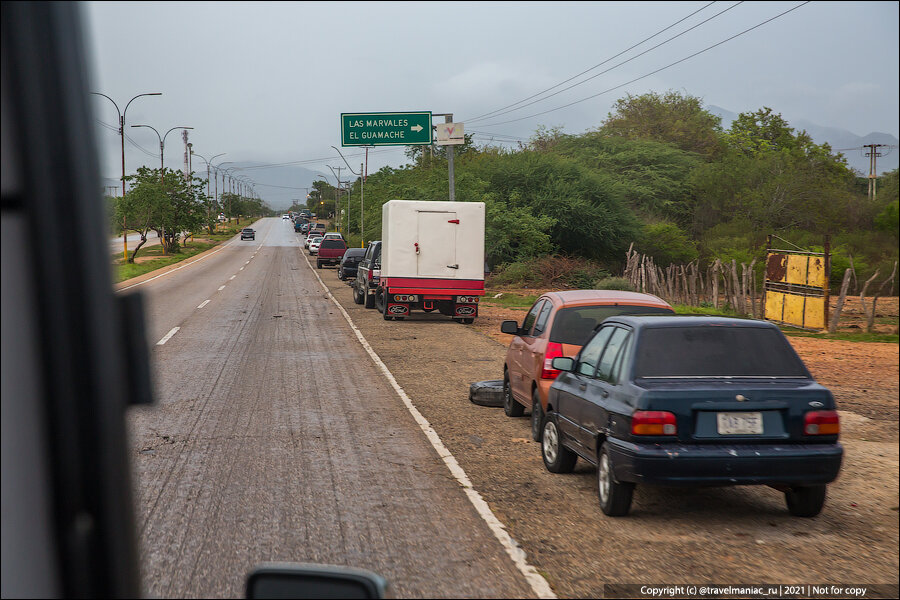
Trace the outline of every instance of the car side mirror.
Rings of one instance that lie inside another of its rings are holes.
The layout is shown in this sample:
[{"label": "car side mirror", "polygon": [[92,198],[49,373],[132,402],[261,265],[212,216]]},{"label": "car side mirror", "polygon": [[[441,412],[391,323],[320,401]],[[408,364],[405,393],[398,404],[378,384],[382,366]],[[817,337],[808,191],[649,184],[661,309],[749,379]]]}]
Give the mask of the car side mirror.
[{"label": "car side mirror", "polygon": [[371,572],[360,569],[326,565],[285,563],[266,565],[257,568],[247,577],[246,598],[253,599],[298,598],[296,599],[331,598],[360,599],[380,599],[385,597],[387,582],[381,577]]},{"label": "car side mirror", "polygon": [[569,357],[557,357],[552,360],[551,363],[552,368],[557,370],[570,372],[573,371],[575,363],[574,359]]},{"label": "car side mirror", "polygon": [[517,321],[508,320],[501,323],[501,332],[506,334],[517,335],[519,332],[519,327]]}]

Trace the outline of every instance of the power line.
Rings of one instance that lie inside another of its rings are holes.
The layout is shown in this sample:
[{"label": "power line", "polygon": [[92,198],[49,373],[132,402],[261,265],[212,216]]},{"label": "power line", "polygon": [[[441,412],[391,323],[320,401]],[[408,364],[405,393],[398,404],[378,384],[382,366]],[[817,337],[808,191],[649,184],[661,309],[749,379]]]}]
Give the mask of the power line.
[{"label": "power line", "polygon": [[807,0],[800,4],[753,26],[741,32],[727,38],[679,60],[641,76],[624,83],[607,89],[587,97],[569,103],[558,107],[523,117],[494,123],[483,123],[478,126],[483,127],[487,127],[501,125],[521,121],[564,109],[626,86],[651,76],[695,57],[745,34],[789,13],[809,3],[812,0]]},{"label": "power line", "polygon": [[[513,112],[505,110],[542,95],[571,81],[578,78],[628,52],[681,23],[712,5],[715,1],[707,4],[683,18],[611,57],[568,79],[553,86],[517,102],[471,119],[463,120],[470,123],[492,116],[498,116],[507,112]],[[522,108],[540,101],[549,98],[590,80],[637,58],[686,33],[742,3],[739,2],[687,30],[651,48],[646,51],[593,76],[539,100],[519,107]]]}]

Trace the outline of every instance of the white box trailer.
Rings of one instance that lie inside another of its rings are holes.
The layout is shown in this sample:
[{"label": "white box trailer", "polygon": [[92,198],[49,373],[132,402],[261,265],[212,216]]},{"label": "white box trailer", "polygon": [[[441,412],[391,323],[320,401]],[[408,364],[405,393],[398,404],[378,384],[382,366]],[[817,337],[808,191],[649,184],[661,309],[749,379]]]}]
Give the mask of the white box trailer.
[{"label": "white box trailer", "polygon": [[382,224],[381,276],[376,295],[376,304],[386,320],[401,319],[409,315],[411,310],[436,311],[465,323],[472,323],[478,312],[478,303],[484,291],[485,204],[479,202],[419,201],[390,200],[383,205]]}]

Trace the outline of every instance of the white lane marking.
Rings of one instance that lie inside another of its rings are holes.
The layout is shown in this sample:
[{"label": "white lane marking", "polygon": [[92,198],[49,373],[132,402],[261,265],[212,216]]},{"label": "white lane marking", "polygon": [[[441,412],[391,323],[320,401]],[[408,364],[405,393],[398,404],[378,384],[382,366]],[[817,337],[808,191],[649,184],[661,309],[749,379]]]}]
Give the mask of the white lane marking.
[{"label": "white lane marking", "polygon": [[236,275],[234,275],[230,277],[229,280],[230,281],[236,278]]},{"label": "white lane marking", "polygon": [[203,302],[196,308],[201,309],[209,303],[212,300],[208,299]]},{"label": "white lane marking", "polygon": [[249,260],[245,262],[245,266],[246,265],[250,263],[250,260]]},{"label": "white lane marking", "polygon": [[244,270],[245,267],[243,266],[238,270],[240,271]]},{"label": "white lane marking", "polygon": [[219,287],[217,291],[221,291],[227,286],[223,285]]},{"label": "white lane marking", "polygon": [[383,373],[444,463],[461,486],[478,514],[486,523],[531,587],[538,598],[557,599],[546,579],[526,560],[526,553],[509,534],[477,490],[473,486],[466,473],[452,454],[446,447],[425,417],[418,411],[406,393],[399,385],[390,371],[367,341],[344,308],[336,299],[313,268],[308,258],[304,256],[310,269],[333,302],[345,318],[361,344],[375,364]]},{"label": "white lane marking", "polygon": [[157,345],[164,345],[170,339],[179,331],[180,327],[174,327],[161,339],[157,343]]}]

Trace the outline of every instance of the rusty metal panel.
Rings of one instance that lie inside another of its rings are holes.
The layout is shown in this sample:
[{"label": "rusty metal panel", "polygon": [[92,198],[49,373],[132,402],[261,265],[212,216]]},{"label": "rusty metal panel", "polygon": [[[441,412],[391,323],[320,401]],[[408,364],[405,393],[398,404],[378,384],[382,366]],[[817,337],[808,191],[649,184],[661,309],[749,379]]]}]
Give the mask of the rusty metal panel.
[{"label": "rusty metal panel", "polygon": [[769,253],[767,257],[766,270],[766,280],[776,282],[784,282],[786,275],[788,254],[778,253]]},{"label": "rusty metal panel", "polygon": [[806,285],[807,281],[808,265],[810,256],[806,255],[791,255],[787,257],[787,267],[785,277],[783,281],[786,283],[798,285]]},{"label": "rusty metal panel", "polygon": [[826,305],[828,277],[827,268],[827,256],[818,253],[788,250],[770,250],[767,255],[765,289],[765,319],[805,329],[825,329],[827,321]]},{"label": "rusty metal panel", "polygon": [[808,276],[807,285],[824,288],[826,287],[828,274],[826,271],[826,259],[822,256],[810,256],[808,270]]},{"label": "rusty metal panel", "polygon": [[772,291],[767,291],[765,298],[765,319],[775,321],[779,322],[783,321],[783,310],[785,294],[783,293]]},{"label": "rusty metal panel", "polygon": [[815,329],[826,329],[825,302],[825,297],[806,297],[806,301],[804,317],[804,327]]}]

